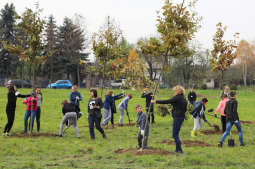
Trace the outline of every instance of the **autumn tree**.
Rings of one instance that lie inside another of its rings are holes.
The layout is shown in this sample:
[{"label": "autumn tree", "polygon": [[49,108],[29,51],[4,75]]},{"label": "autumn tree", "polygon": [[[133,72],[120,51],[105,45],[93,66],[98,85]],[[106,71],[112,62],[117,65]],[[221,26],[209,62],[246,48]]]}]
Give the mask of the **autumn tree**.
[{"label": "autumn tree", "polygon": [[148,71],[150,76],[150,80],[154,81],[156,79],[157,75],[157,70],[160,66],[160,62],[162,54],[163,54],[162,49],[162,43],[158,38],[154,37],[150,37],[149,39],[140,39],[137,43],[138,48],[140,53],[141,53],[148,66]]},{"label": "autumn tree", "polygon": [[35,79],[36,75],[35,74],[36,70],[41,63],[45,60],[44,51],[45,47],[42,41],[43,32],[45,24],[45,21],[40,17],[42,9],[39,9],[39,5],[37,3],[36,8],[35,12],[34,10],[28,8],[21,16],[18,16],[19,21],[18,26],[19,29],[22,30],[23,34],[26,38],[25,40],[23,37],[18,37],[18,45],[14,45],[5,43],[4,47],[11,53],[19,56],[21,61],[22,60],[31,64],[32,66],[32,82],[33,86],[35,83]]},{"label": "autumn tree", "polygon": [[94,33],[92,40],[93,44],[93,51],[98,63],[98,65],[102,65],[101,69],[100,67],[99,69],[102,75],[101,90],[101,95],[102,95],[105,77],[106,76],[107,76],[106,72],[111,72],[110,70],[112,67],[111,62],[115,59],[120,56],[120,48],[119,44],[122,39],[122,33],[120,29],[114,20],[110,19],[109,15],[106,20],[106,23],[101,27],[97,33]]},{"label": "autumn tree", "polygon": [[242,66],[242,74],[244,85],[247,86],[247,81],[248,65],[248,61],[251,56],[254,56],[253,49],[254,51],[254,47],[246,41],[245,40],[241,40],[239,44],[236,51],[237,57]]},{"label": "autumn tree", "polygon": [[[235,39],[233,40],[224,40],[223,38],[227,28],[222,26],[222,24],[221,22],[216,25],[217,26],[217,30],[216,33],[213,38],[213,50],[211,51],[211,55],[210,62],[212,69],[215,72],[219,72],[221,76],[221,85],[223,85],[224,81],[224,73],[230,66],[233,62],[234,60],[237,56],[235,52],[236,52],[236,47],[237,47]],[[238,33],[237,32],[234,36],[234,38],[236,38],[238,37]]]}]

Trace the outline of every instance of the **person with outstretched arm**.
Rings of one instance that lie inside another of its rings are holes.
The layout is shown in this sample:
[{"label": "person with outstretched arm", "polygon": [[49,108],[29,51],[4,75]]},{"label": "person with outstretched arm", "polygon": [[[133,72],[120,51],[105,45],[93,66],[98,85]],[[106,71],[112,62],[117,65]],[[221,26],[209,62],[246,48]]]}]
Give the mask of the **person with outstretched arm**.
[{"label": "person with outstretched arm", "polygon": [[18,92],[16,87],[14,85],[10,84],[9,83],[8,89],[7,100],[6,109],[6,113],[8,121],[5,127],[2,135],[5,136],[5,135],[8,136],[10,135],[10,131],[13,125],[15,117],[16,103],[18,97],[21,98],[25,98],[31,96],[29,95],[22,95]]},{"label": "person with outstretched arm", "polygon": [[72,92],[70,94],[70,103],[74,104],[75,105],[75,109],[76,109],[75,111],[77,114],[78,119],[80,116],[80,102],[82,99],[82,97],[79,91],[77,91],[77,85],[73,85],[72,88]]},{"label": "person with outstretched arm", "polygon": [[123,99],[119,105],[118,108],[120,112],[119,126],[123,126],[124,111],[125,109],[126,111],[126,112],[129,119],[128,104],[129,100],[132,99],[132,94],[128,94],[128,96]]},{"label": "person with outstretched arm", "polygon": [[215,114],[214,114],[217,119],[217,114],[219,110],[221,115],[222,130],[223,134],[226,130],[226,117],[225,110],[226,104],[229,100],[228,96],[225,94],[224,94],[222,98],[222,99],[217,107]]},{"label": "person with outstretched arm", "polygon": [[37,130],[38,134],[40,131],[40,122],[41,112],[41,108],[43,100],[43,96],[41,92],[41,90],[38,86],[37,88],[36,86],[35,91],[37,98],[37,105],[36,116]]},{"label": "person with outstretched arm", "polygon": [[113,92],[112,90],[109,90],[106,95],[105,97],[104,106],[103,105],[104,109],[104,120],[102,124],[102,126],[106,126],[108,123],[108,122],[111,118],[112,114],[111,109],[112,111],[111,107],[112,109],[113,101],[114,101],[112,96]]},{"label": "person with outstretched arm", "polygon": [[181,141],[179,138],[179,133],[182,125],[185,118],[185,113],[187,109],[187,102],[184,95],[184,89],[182,86],[178,85],[173,88],[174,94],[174,95],[171,99],[165,100],[154,100],[150,101],[153,103],[160,104],[171,104],[173,107],[172,111],[173,123],[172,133],[176,144],[176,148],[175,152],[177,153],[181,153],[182,155],[183,151],[181,145]]},{"label": "person with outstretched arm", "polygon": [[113,99],[113,103],[111,109],[112,114],[111,118],[111,122],[113,128],[114,126],[114,115],[116,112],[117,114],[115,101],[120,99],[124,97],[125,95],[124,91],[123,93],[122,93],[115,95],[114,94],[112,95]]},{"label": "person with outstretched arm", "polygon": [[[151,102],[151,101],[153,98],[153,93],[151,92],[150,91],[147,87],[142,94],[141,96],[142,98],[146,98],[146,112],[150,113],[148,112],[150,112],[152,120],[151,119],[151,123],[155,123],[154,114],[154,106]],[[149,116],[149,120],[150,122],[150,118]],[[150,111],[149,109],[150,106]]]},{"label": "person with outstretched arm", "polygon": [[194,109],[190,113],[192,116],[194,120],[194,127],[192,131],[191,132],[191,137],[195,137],[196,136],[201,135],[200,131],[203,125],[202,120],[201,122],[201,118],[205,121],[203,122],[207,122],[205,115],[205,106],[208,101],[207,98],[204,98],[200,101],[196,102]]},{"label": "person with outstretched arm", "polygon": [[75,111],[76,109],[74,104],[70,103],[66,100],[64,100],[64,102],[63,100],[61,104],[62,106],[62,110],[63,116],[62,120],[60,124],[59,137],[63,137],[63,130],[65,123],[67,126],[67,128],[69,128],[72,124],[75,129],[76,134],[77,138],[80,138],[80,135],[79,130],[77,126],[77,113]]},{"label": "person with outstretched arm", "polygon": [[240,146],[245,146],[244,142],[243,141],[243,135],[241,125],[238,114],[237,110],[238,106],[238,103],[236,99],[236,93],[237,92],[234,91],[230,92],[230,99],[226,104],[225,111],[226,117],[227,115],[226,121],[227,119],[226,130],[222,136],[220,141],[218,145],[218,147],[222,147],[225,139],[230,133],[232,126],[235,125],[238,131],[239,136]]}]

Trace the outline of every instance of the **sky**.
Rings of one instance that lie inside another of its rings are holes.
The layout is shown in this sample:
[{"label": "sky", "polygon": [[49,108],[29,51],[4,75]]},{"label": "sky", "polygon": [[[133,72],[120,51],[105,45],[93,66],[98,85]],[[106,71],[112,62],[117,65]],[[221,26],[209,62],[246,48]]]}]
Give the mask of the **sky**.
[{"label": "sky", "polygon": [[[34,8],[35,3],[39,1],[40,8],[43,8],[43,15],[45,18],[52,14],[60,26],[66,16],[71,18],[76,14],[82,15],[85,19],[84,24],[90,36],[95,32],[97,32],[100,26],[104,23],[107,16],[114,18],[119,25],[126,39],[131,43],[136,43],[139,38],[153,36],[157,35],[156,23],[157,11],[160,10],[163,5],[165,0],[0,0],[0,8],[2,9],[6,3],[14,3],[16,10],[20,15],[27,8]],[[255,7],[255,0],[198,0],[195,11],[197,11],[198,15],[202,17],[201,26],[200,30],[196,34],[195,41],[201,45],[203,49],[212,48],[212,38],[216,31],[216,24],[221,21],[224,25],[228,27],[226,35],[226,39],[232,39],[234,32],[240,32],[240,40],[244,39],[251,42],[255,40],[255,12],[253,12]]]}]

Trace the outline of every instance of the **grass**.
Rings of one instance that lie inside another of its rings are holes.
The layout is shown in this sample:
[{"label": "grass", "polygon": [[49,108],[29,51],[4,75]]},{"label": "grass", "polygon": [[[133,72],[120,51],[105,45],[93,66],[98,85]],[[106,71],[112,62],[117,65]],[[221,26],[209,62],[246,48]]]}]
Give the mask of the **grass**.
[{"label": "grass", "polygon": [[[193,127],[193,120],[190,118],[183,123],[180,136],[182,140],[198,140],[213,145],[210,147],[183,147],[185,153],[182,155],[170,155],[166,156],[158,155],[152,155],[136,156],[130,153],[116,154],[114,151],[118,149],[124,149],[135,148],[137,144],[137,127],[125,127],[105,130],[107,135],[107,140],[103,139],[99,132],[95,130],[96,136],[96,140],[92,142],[89,138],[89,131],[88,127],[83,127],[88,125],[87,116],[87,106],[89,97],[89,93],[86,89],[81,89],[82,96],[84,97],[81,103],[81,109],[84,115],[78,122],[79,128],[81,135],[81,139],[77,139],[73,127],[68,130],[63,138],[53,137],[22,138],[8,137],[0,137],[0,168],[84,168],[140,168],[184,168],[193,169],[238,168],[255,168],[255,155],[254,151],[255,145],[255,138],[254,133],[255,129],[255,125],[242,125],[246,147],[240,147],[237,134],[233,136],[237,145],[233,148],[228,148],[226,141],[222,150],[216,147],[221,135],[205,135],[192,139],[190,136],[190,132]],[[71,90],[64,90],[42,89],[44,100],[42,108],[41,121],[41,133],[58,133],[62,116],[60,104],[63,99],[67,99]],[[176,145],[161,144],[165,140],[171,140],[172,119],[169,115],[163,118],[156,115],[156,124],[151,126],[149,141],[149,146],[159,149],[170,151],[174,151]],[[239,115],[241,120],[255,121],[254,101],[255,103],[254,91],[251,89],[244,90],[238,91],[239,110]],[[24,126],[25,105],[20,103],[24,100],[20,98],[17,101],[15,121],[11,133],[22,133]],[[220,90],[200,90],[196,92],[209,98],[207,108],[216,108],[219,101]],[[0,130],[3,130],[7,120],[5,112],[7,88],[0,88],[0,126]],[[135,107],[137,103],[145,105],[145,100],[140,97],[140,93],[133,91],[126,91],[132,93],[134,97],[129,104],[130,116],[134,123],[136,119]],[[161,90],[159,99],[167,99],[172,93],[172,91],[166,90]],[[208,121],[220,125],[220,121],[212,117],[207,116]],[[24,94],[31,91],[28,89],[20,89],[19,91]],[[115,123],[118,124],[118,112],[115,116]],[[211,129],[205,123],[203,129]],[[128,123],[126,115],[123,122]]]}]

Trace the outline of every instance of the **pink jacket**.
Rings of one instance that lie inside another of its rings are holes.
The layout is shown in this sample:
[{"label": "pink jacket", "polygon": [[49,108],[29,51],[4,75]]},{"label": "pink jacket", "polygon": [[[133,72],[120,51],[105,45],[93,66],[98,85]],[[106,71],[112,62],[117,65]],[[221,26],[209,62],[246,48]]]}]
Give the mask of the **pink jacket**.
[{"label": "pink jacket", "polygon": [[229,100],[228,98],[223,99],[225,100],[221,100],[216,110],[215,114],[217,114],[220,109],[221,112],[221,116],[226,116],[226,114],[224,112],[226,104]]},{"label": "pink jacket", "polygon": [[32,111],[36,111],[37,109],[37,97],[35,96],[33,101],[32,98],[34,97],[31,96],[29,97],[24,101],[23,100],[23,104],[27,104],[27,110]]}]

